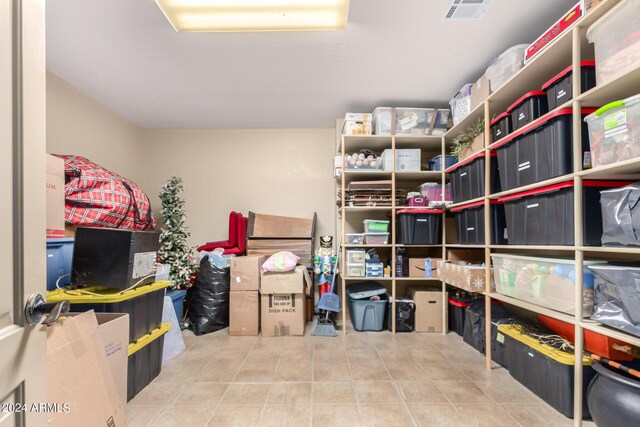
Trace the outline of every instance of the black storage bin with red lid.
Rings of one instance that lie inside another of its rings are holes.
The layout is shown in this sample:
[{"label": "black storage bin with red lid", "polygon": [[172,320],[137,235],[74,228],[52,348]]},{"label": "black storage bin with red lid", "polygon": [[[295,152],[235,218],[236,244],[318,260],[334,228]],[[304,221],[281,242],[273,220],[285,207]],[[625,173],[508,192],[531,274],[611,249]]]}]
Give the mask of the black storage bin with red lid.
[{"label": "black storage bin with red lid", "polygon": [[[573,98],[572,90],[573,66],[570,65],[543,85],[541,89],[547,93],[547,101],[549,110],[555,109]],[[589,90],[596,85],[595,61],[581,61],[581,93]]]},{"label": "black storage bin with red lid", "polygon": [[[498,201],[504,203],[507,229],[508,233],[508,244],[515,245],[574,245],[574,180],[564,182],[502,197]],[[621,187],[630,183],[619,181],[596,181],[584,180],[583,185],[583,245],[588,246],[600,246],[602,233],[602,218],[600,206],[600,191],[612,188]]]},{"label": "black storage bin with red lid", "polygon": [[[483,245],[485,241],[484,200],[451,209],[455,216],[456,226],[460,243],[466,245]],[[491,231],[491,244],[506,244],[505,231],[506,227],[504,207],[501,202],[495,200],[491,200],[490,217]]]},{"label": "black storage bin with red lid", "polygon": [[512,131],[511,120],[511,114],[508,112],[504,112],[493,119],[490,124],[490,128],[492,136],[492,141],[495,142],[505,137]]},{"label": "black storage bin with red lid", "polygon": [[[508,190],[568,174],[573,172],[573,110],[568,108],[553,112],[535,121],[523,128],[511,134],[492,146],[497,152],[498,166],[502,191]],[[582,119],[582,153],[590,150],[586,123]],[[596,110],[594,109],[581,109],[582,118]]]},{"label": "black storage bin with red lid", "polygon": [[532,91],[524,95],[514,103],[506,111],[511,114],[511,121],[512,131],[515,131],[534,121],[549,111],[548,108],[546,91]]},{"label": "black storage bin with red lid", "polygon": [[396,244],[413,245],[432,245],[441,244],[441,223],[443,210],[431,209],[405,209],[397,211],[396,240]]},{"label": "black storage bin with red lid", "polygon": [[[482,151],[448,168],[445,172],[450,175],[453,202],[457,203],[485,196],[485,152]],[[491,151],[490,172],[491,192],[495,193],[500,191],[500,180],[498,171],[497,154],[495,151]]]},{"label": "black storage bin with red lid", "polygon": [[453,295],[450,291],[448,299],[449,311],[448,309],[449,329],[450,331],[454,332],[460,336],[463,336],[464,329],[466,308],[475,300],[469,297],[460,297]]}]

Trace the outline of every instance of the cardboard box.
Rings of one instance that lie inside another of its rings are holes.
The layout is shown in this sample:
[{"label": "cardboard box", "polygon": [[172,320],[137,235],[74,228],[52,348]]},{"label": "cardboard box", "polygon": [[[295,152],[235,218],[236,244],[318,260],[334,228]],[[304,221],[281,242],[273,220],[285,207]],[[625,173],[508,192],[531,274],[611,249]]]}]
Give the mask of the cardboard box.
[{"label": "cardboard box", "polygon": [[491,91],[488,77],[483,74],[473,85],[471,89],[470,101],[471,105],[471,110],[474,110],[478,105],[482,103],[488,98],[491,93]]},{"label": "cardboard box", "polygon": [[[410,258],[409,261],[409,278],[433,278],[437,277],[437,261],[443,259],[439,258]],[[428,259],[432,260],[431,261],[431,267],[427,273],[426,269],[426,263]]]},{"label": "cardboard box", "polygon": [[260,303],[258,291],[240,291],[232,290],[230,293],[230,309],[229,336],[258,336],[260,331]]},{"label": "cardboard box", "polygon": [[[421,149],[395,149],[395,171],[421,171]],[[391,171],[393,168],[393,161],[392,150],[386,148],[382,153],[382,160],[384,171]]]},{"label": "cardboard box", "polygon": [[64,160],[51,155],[47,155],[46,164],[46,238],[60,238],[65,237],[65,215],[64,208],[65,202],[64,193],[65,183]]},{"label": "cardboard box", "polygon": [[475,154],[478,154],[485,146],[485,142],[484,133],[483,133],[475,137],[471,144],[460,156],[458,160],[461,161],[466,159],[470,157]]},{"label": "cardboard box", "polygon": [[[438,261],[438,278],[448,284],[470,292],[481,292],[485,291],[485,285],[486,271],[485,267],[464,266],[459,264],[459,262],[445,261]],[[495,286],[493,280],[493,270],[491,273],[491,291],[495,291]]]},{"label": "cardboard box", "polygon": [[[47,403],[52,404],[58,403],[62,409],[48,413],[50,426],[124,426],[128,425],[125,408],[115,382],[105,350],[105,344],[102,340],[97,319],[93,310],[73,316],[69,316],[47,328]],[[69,405],[67,411],[63,411],[65,402]]]},{"label": "cardboard box", "polygon": [[260,271],[262,264],[266,261],[267,257],[263,256],[242,256],[231,258],[230,267],[230,291],[258,291],[260,288]]},{"label": "cardboard box", "polygon": [[305,315],[306,307],[305,296],[306,288],[310,287],[311,282],[306,268],[299,266],[294,271],[283,273],[262,273],[260,294],[261,306],[261,322],[262,336],[304,336],[306,319]]},{"label": "cardboard box", "polygon": [[415,302],[415,332],[425,332],[434,333],[443,332],[444,328],[443,323],[443,294],[442,290],[437,288],[417,287],[409,287],[407,290],[407,296]]}]

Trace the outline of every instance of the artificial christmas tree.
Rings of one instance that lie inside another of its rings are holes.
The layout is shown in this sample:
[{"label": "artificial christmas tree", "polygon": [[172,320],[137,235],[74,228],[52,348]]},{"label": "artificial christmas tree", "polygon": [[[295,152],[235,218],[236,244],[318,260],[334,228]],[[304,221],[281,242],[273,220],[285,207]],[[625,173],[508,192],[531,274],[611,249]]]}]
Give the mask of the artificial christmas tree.
[{"label": "artificial christmas tree", "polygon": [[186,288],[190,287],[190,280],[194,269],[191,259],[193,249],[188,245],[187,240],[190,235],[185,226],[185,213],[184,209],[185,201],[179,193],[184,189],[182,179],[173,175],[161,189],[159,195],[162,205],[161,213],[165,226],[161,229],[160,240],[161,247],[158,252],[159,261],[164,264],[168,264],[170,268],[169,277],[172,283],[172,289]]}]

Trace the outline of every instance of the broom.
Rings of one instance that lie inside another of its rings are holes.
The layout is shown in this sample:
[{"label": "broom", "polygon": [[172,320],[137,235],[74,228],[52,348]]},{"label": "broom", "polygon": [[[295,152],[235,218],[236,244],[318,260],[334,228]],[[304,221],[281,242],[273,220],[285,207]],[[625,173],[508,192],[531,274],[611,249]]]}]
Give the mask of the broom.
[{"label": "broom", "polygon": [[[339,254],[336,261],[336,262],[329,292],[322,295],[318,304],[318,309],[326,311],[325,318],[319,317],[318,321],[311,334],[313,336],[328,336],[333,337],[338,336],[333,323],[329,318],[330,312],[340,312],[340,301],[338,295],[334,294],[335,284],[335,280],[338,273],[338,266]],[[340,254],[340,247],[337,253]]]}]

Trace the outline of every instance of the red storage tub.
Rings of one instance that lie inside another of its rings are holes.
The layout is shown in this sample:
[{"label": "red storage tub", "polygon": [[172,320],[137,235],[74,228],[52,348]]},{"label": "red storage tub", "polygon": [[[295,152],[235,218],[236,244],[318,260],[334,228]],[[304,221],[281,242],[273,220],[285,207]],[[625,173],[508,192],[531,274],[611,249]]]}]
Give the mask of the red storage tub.
[{"label": "red storage tub", "polygon": [[[584,329],[584,336],[585,350],[609,359],[617,361],[630,361],[634,359],[633,352],[633,347],[626,343],[589,330]],[[568,323],[540,314],[538,314],[538,319],[543,326],[573,343],[575,342],[575,327]],[[628,348],[629,352],[623,351],[624,348]]]}]

